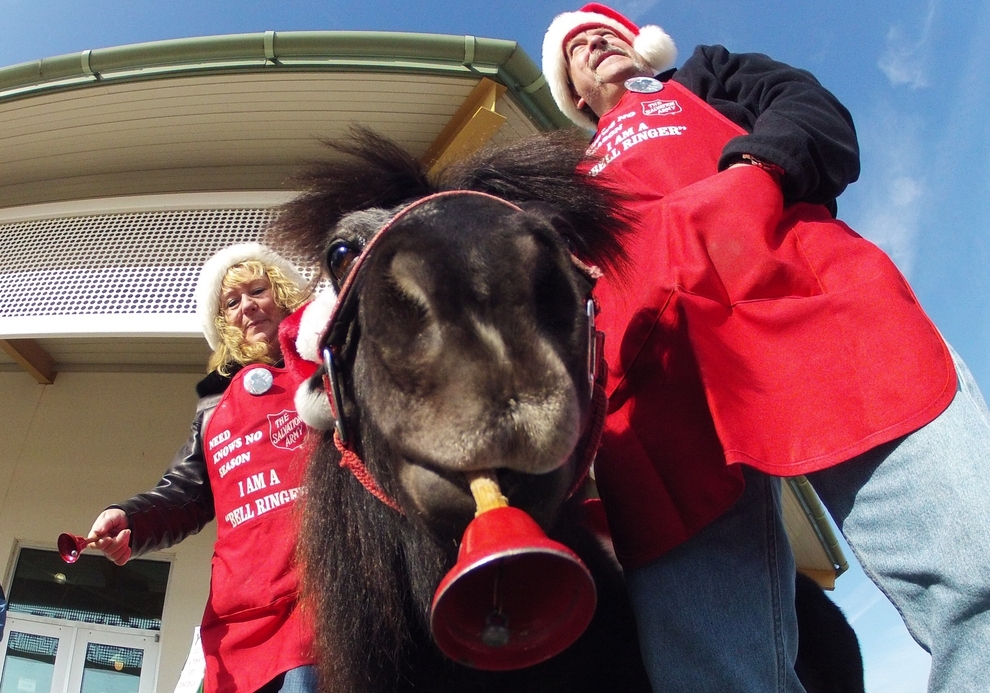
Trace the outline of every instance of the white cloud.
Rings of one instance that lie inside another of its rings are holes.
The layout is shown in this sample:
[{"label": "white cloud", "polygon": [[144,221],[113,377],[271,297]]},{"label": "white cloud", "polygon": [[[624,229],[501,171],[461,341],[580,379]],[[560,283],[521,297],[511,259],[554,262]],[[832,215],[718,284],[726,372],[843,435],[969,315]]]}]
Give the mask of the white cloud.
[{"label": "white cloud", "polygon": [[915,262],[918,225],[920,214],[920,202],[924,196],[924,183],[920,180],[905,176],[892,177],[888,176],[880,182],[876,202],[868,212],[862,232],[867,237],[886,251],[905,275],[910,277]]},{"label": "white cloud", "polygon": [[925,693],[930,667],[930,657],[910,636],[904,626],[898,613],[877,587],[864,575],[857,562],[850,566],[849,575],[844,575],[839,579],[838,592],[842,586],[843,595],[834,595],[836,601],[857,633],[863,655],[866,684],[866,690],[872,693]]},{"label": "white cloud", "polygon": [[830,596],[841,609],[856,632],[863,655],[866,689],[870,693],[925,693],[930,666],[930,657],[909,635],[898,612],[877,587],[868,579],[844,538],[840,536],[840,544],[849,562],[849,570],[837,580],[835,591]]},{"label": "white cloud", "polygon": [[902,26],[896,25],[890,28],[887,34],[885,51],[878,60],[878,65],[894,86],[905,85],[913,89],[928,87],[928,81],[924,70],[930,61],[931,31],[936,11],[936,0],[930,0],[917,38],[913,38]]},{"label": "white cloud", "polygon": [[860,133],[864,164],[864,179],[856,188],[856,197],[860,203],[852,227],[864,236],[884,249],[909,279],[915,263],[920,222],[924,208],[930,197],[927,179],[921,174],[925,148],[922,135],[923,124],[919,116],[906,116],[888,107],[882,107],[874,115],[861,124]]},{"label": "white cloud", "polygon": [[882,592],[870,582],[864,578],[864,582],[856,587],[855,591],[849,595],[839,604],[847,618],[848,622],[855,628],[860,619],[869,613],[872,608],[886,599]]}]

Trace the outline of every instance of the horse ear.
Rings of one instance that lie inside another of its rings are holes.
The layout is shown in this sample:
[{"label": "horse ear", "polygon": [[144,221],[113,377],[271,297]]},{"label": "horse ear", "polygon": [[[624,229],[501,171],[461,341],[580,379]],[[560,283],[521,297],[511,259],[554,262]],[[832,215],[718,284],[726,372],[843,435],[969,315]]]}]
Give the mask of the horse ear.
[{"label": "horse ear", "polygon": [[627,258],[620,239],[625,229],[623,217],[610,215],[607,207],[593,207],[574,209],[551,202],[539,201],[516,202],[523,211],[537,216],[545,222],[550,224],[563,239],[570,252],[586,263],[622,274]]}]

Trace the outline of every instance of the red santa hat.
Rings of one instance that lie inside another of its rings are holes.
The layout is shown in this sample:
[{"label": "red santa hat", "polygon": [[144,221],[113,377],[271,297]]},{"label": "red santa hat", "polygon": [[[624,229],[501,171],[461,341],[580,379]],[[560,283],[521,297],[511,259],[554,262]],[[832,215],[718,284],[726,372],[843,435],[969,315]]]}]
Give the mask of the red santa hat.
[{"label": "red santa hat", "polygon": [[626,17],[607,6],[597,3],[588,3],[578,11],[562,13],[553,20],[545,35],[542,52],[543,72],[557,106],[575,124],[590,130],[596,130],[594,122],[576,107],[572,94],[567,60],[563,51],[567,42],[579,32],[595,27],[608,27],[629,43],[655,74],[659,73],[673,66],[677,52],[674,42],[659,26],[653,25],[638,27]]},{"label": "red santa hat", "polygon": [[256,260],[268,266],[277,267],[285,277],[301,287],[307,282],[295,267],[279,254],[255,241],[233,245],[219,250],[204,265],[200,273],[195,291],[198,318],[205,337],[211,349],[216,349],[220,342],[220,336],[214,320],[219,313],[219,305],[222,283],[228,269],[237,264],[250,260]]},{"label": "red santa hat", "polygon": [[336,300],[336,293],[329,288],[316,295],[314,299],[298,309],[281,323],[279,329],[279,340],[286,368],[295,373],[300,382],[294,398],[297,413],[309,427],[319,430],[332,430],[335,422],[329,404],[328,393],[324,390],[322,356],[318,351],[319,339],[325,329]]}]

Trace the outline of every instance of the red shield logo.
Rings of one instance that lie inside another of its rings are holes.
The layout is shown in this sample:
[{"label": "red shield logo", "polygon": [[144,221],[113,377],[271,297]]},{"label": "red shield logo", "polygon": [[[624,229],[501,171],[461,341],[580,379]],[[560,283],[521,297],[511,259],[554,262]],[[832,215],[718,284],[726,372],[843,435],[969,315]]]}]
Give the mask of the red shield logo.
[{"label": "red shield logo", "polygon": [[267,416],[269,423],[270,439],[274,447],[286,450],[294,450],[302,444],[305,433],[305,427],[295,410],[284,410],[276,414],[271,414]]}]

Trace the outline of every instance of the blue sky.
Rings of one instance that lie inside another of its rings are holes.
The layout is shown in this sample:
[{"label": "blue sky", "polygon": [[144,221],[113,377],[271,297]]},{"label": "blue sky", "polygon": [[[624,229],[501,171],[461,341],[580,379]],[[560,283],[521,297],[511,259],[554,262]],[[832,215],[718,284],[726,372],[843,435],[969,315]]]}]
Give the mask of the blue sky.
[{"label": "blue sky", "polygon": [[[848,106],[856,121],[862,149],[863,175],[839,200],[840,218],[885,249],[908,277],[933,320],[968,363],[985,391],[990,390],[990,234],[990,66],[986,37],[990,36],[990,0],[737,0],[733,2],[622,0],[612,4],[638,22],[660,24],[677,41],[683,60],[697,43],[721,43],[734,51],[759,51],[812,72]],[[0,0],[0,66],[93,48],[189,36],[272,30],[378,30],[462,34],[516,40],[538,64],[543,31],[554,15],[579,6],[554,0],[463,2],[404,0],[246,2],[237,0],[92,0],[82,3],[59,0]],[[869,693],[912,693],[925,690],[928,656],[910,640],[895,611],[854,565],[833,594],[859,632],[864,651]]]}]

